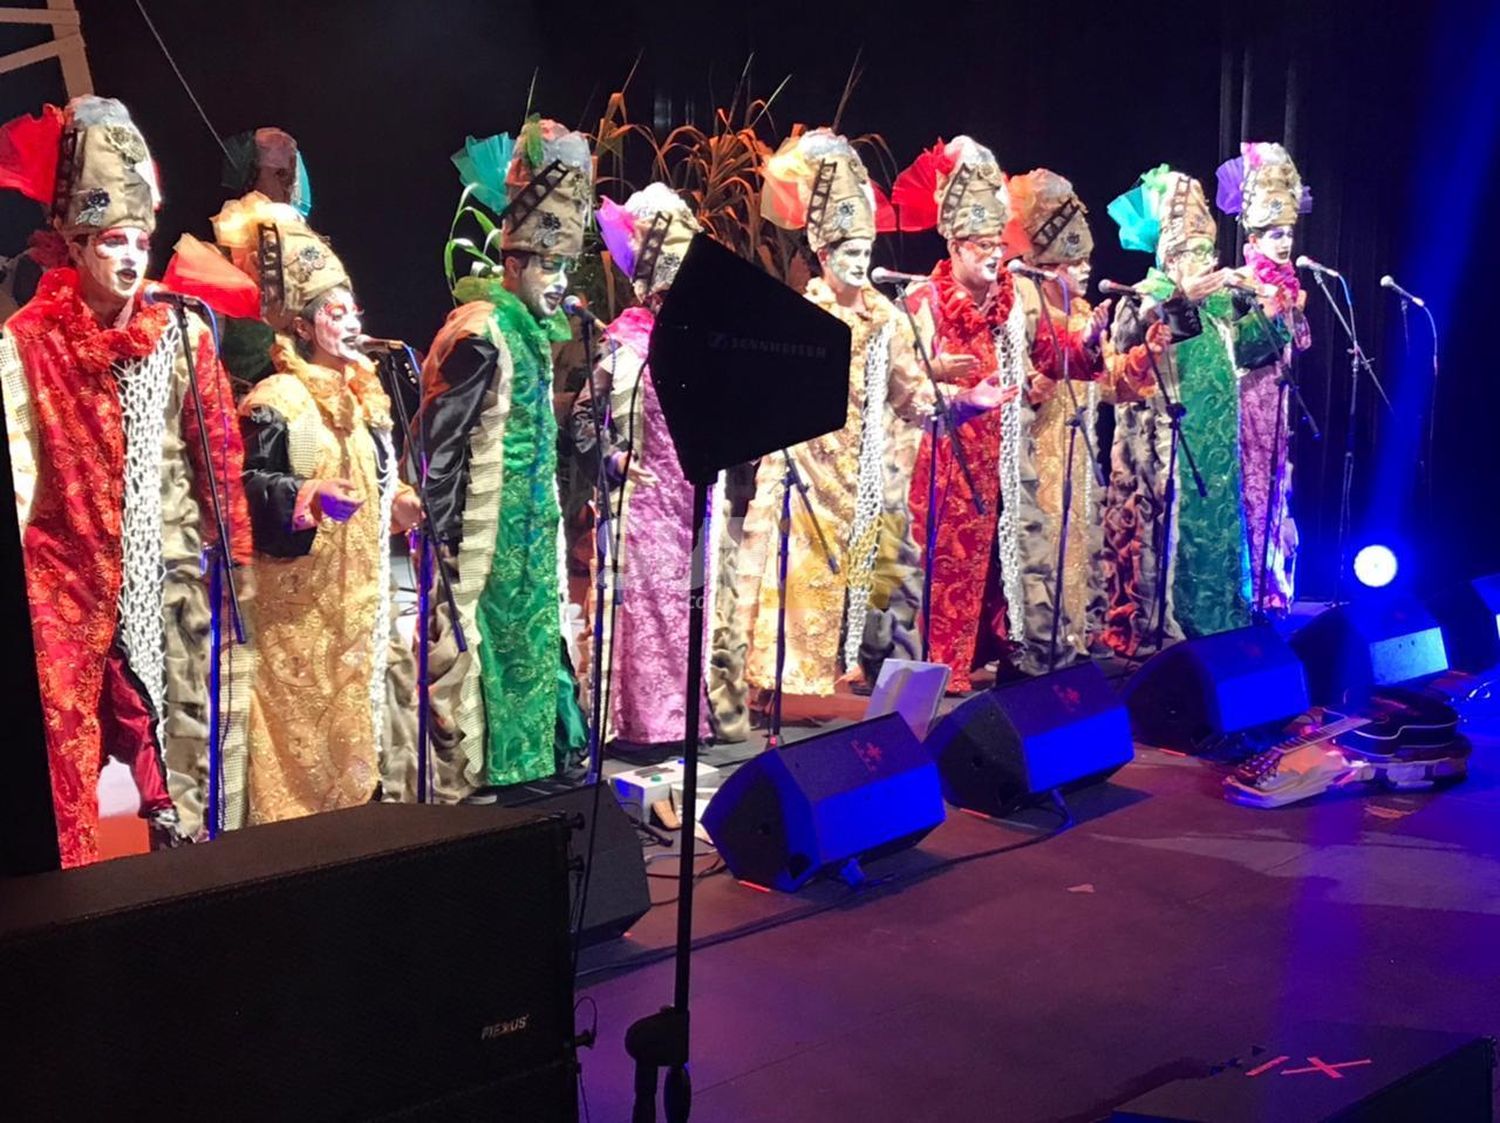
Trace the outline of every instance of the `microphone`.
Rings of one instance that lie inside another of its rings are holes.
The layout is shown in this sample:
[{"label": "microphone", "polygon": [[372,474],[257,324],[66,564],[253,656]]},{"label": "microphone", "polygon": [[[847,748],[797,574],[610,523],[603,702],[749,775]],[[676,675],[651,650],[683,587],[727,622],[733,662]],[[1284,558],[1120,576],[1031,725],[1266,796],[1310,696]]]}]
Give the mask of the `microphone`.
[{"label": "microphone", "polygon": [[576,295],[570,294],[563,299],[562,308],[567,315],[579,318],[601,326],[601,322],[588,306],[585,299]]},{"label": "microphone", "polygon": [[1425,300],[1411,293],[1396,282],[1389,273],[1380,278],[1379,283],[1382,287],[1392,291],[1403,299],[1420,308],[1426,308]]},{"label": "microphone", "polygon": [[1035,280],[1054,282],[1058,280],[1058,276],[1056,272],[1028,266],[1017,257],[1006,264],[1006,269],[1013,275],[1026,277]]},{"label": "microphone", "polygon": [[875,284],[903,284],[924,282],[930,280],[930,276],[926,274],[918,274],[903,272],[887,269],[883,267],[875,267],[869,272],[870,280]]},{"label": "microphone", "polygon": [[1105,279],[1099,282],[1098,287],[1100,292],[1106,295],[1140,299],[1146,295],[1135,286],[1125,284],[1111,280]]},{"label": "microphone", "polygon": [[407,346],[404,341],[371,337],[367,335],[361,334],[355,337],[352,344],[355,350],[367,355],[385,352],[404,352]]},{"label": "microphone", "polygon": [[1323,275],[1342,280],[1342,275],[1337,271],[1318,262],[1305,255],[1301,255],[1296,258],[1294,263],[1297,268],[1311,271],[1315,274]]},{"label": "microphone", "polygon": [[197,297],[177,292],[161,287],[157,287],[145,291],[142,295],[146,304],[162,304],[180,307],[206,307],[205,302]]}]

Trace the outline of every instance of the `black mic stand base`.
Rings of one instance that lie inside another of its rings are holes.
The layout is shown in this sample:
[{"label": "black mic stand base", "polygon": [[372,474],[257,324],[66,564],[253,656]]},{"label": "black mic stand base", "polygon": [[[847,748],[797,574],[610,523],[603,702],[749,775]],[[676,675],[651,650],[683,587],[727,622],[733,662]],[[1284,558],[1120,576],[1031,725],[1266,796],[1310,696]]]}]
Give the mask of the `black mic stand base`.
[{"label": "black mic stand base", "polygon": [[631,1118],[633,1123],[653,1123],[656,1119],[655,1105],[659,1070],[665,1068],[667,1072],[663,1095],[663,1104],[666,1123],[687,1123],[691,1106],[691,1080],[688,1063],[689,1020],[688,1011],[668,1006],[633,1023],[626,1032],[625,1043],[627,1053],[635,1062],[635,1096]]}]

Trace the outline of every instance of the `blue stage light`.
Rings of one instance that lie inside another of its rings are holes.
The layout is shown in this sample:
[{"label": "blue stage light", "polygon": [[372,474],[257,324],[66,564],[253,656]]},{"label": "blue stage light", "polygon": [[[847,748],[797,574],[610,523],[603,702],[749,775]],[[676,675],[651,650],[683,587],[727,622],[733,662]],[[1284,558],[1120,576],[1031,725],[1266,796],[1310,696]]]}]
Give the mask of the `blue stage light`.
[{"label": "blue stage light", "polygon": [[1354,561],[1354,572],[1360,583],[1369,588],[1383,588],[1393,581],[1398,571],[1398,562],[1395,553],[1384,545],[1374,544],[1362,548],[1356,555]]}]

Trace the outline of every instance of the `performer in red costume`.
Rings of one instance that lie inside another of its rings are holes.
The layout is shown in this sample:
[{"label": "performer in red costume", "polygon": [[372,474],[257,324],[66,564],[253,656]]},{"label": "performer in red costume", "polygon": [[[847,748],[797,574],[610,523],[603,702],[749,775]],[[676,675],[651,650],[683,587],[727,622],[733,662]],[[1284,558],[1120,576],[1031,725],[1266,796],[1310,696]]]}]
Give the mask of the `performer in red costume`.
[{"label": "performer in red costume", "polygon": [[[1015,456],[1020,424],[1020,395],[1030,379],[1026,315],[1015,295],[1012,276],[1001,269],[1009,204],[1004,178],[992,151],[962,135],[923,154],[896,179],[891,196],[901,230],[936,229],[948,242],[949,256],[907,297],[919,315],[923,337],[933,339],[935,376],[961,392],[978,387],[988,409],[961,422],[952,436],[941,435],[936,462],[937,536],[933,558],[923,560],[932,567],[929,659],[951,666],[950,693],[970,690],[972,670],[993,660],[1008,661],[1007,635],[1020,632],[1020,565],[1008,546],[1017,542],[1013,511],[999,509],[1003,478],[1020,472]],[[932,433],[928,431],[918,455],[910,492],[915,539],[926,551]],[[960,442],[985,512],[980,512],[953,455],[952,441]]]},{"label": "performer in red costume", "polygon": [[[162,728],[174,706],[201,705],[197,676],[182,673],[171,628],[186,628],[166,612],[171,585],[196,567],[199,546],[215,538],[202,449],[178,324],[167,307],[140,300],[158,199],[154,167],[142,136],[120,102],[85,96],[58,110],[12,122],[0,133],[0,182],[50,206],[52,226],[65,238],[70,264],[43,274],[35,297],[11,318],[0,337],[0,367],[49,757],[53,799],[62,865],[78,866],[97,859],[97,781],[105,754],[130,764],[156,844],[178,841],[177,816],[162,775]],[[240,478],[242,455],[232,398],[207,331],[195,321],[189,329],[217,473],[237,559],[248,560],[250,537]]]}]

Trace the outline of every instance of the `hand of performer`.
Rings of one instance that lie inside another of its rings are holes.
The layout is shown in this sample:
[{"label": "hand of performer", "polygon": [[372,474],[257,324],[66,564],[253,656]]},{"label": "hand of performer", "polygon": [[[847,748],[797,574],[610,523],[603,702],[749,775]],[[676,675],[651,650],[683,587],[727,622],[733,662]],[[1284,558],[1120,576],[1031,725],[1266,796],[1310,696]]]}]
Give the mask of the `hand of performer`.
[{"label": "hand of performer", "polygon": [[612,480],[617,482],[628,477],[629,482],[636,487],[644,486],[648,487],[657,485],[658,479],[654,472],[638,458],[631,456],[626,451],[615,451],[610,454],[609,473]]},{"label": "hand of performer", "polygon": [[959,382],[978,368],[980,360],[975,356],[958,353],[942,352],[932,358],[932,370],[934,378],[940,382]]},{"label": "hand of performer", "polygon": [[959,421],[970,415],[987,412],[1005,405],[1017,398],[1019,394],[1019,387],[1015,385],[1003,386],[997,373],[958,394],[953,400],[960,414]]},{"label": "hand of performer", "polygon": [[355,514],[363,504],[363,500],[356,493],[351,482],[345,479],[328,479],[319,481],[315,494],[317,503],[323,515],[337,522],[345,522]]},{"label": "hand of performer", "polygon": [[1160,355],[1166,351],[1171,342],[1172,336],[1171,330],[1166,324],[1159,322],[1154,322],[1147,329],[1145,336],[1145,344],[1153,354]]},{"label": "hand of performer", "polygon": [[395,496],[392,507],[392,520],[394,532],[398,534],[406,533],[419,525],[422,518],[422,509],[420,499],[415,491],[403,488]]},{"label": "hand of performer", "polygon": [[1185,297],[1196,304],[1210,295],[1223,289],[1228,281],[1234,279],[1234,271],[1226,267],[1197,276],[1184,279],[1180,286]]},{"label": "hand of performer", "polygon": [[1093,310],[1085,336],[1085,346],[1092,351],[1098,351],[1107,335],[1111,319],[1111,299],[1106,299]]}]

